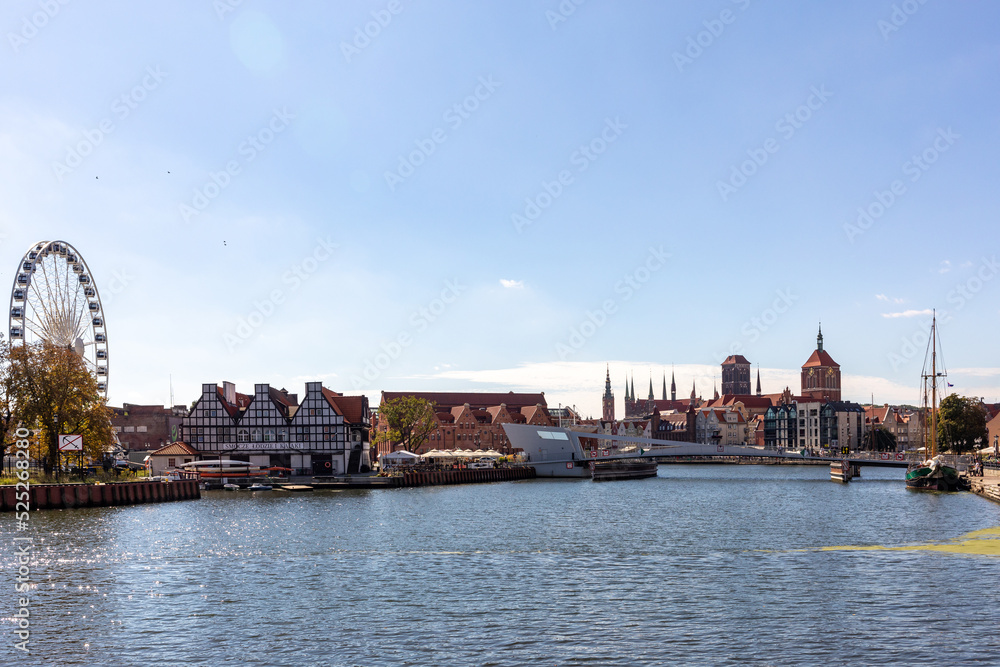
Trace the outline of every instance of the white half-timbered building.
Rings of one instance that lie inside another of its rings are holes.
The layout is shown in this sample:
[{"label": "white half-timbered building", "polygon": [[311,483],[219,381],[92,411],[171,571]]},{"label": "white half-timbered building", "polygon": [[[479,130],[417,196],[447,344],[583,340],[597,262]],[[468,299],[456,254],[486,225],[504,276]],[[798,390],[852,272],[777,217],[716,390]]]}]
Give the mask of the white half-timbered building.
[{"label": "white half-timbered building", "polygon": [[226,381],[221,388],[213,384],[203,385],[201,398],[196,402],[183,424],[184,441],[197,448],[204,458],[219,458],[245,461],[263,467],[291,468],[295,475],[332,475],[367,471],[370,465],[369,439],[370,413],[366,396],[344,396],[323,387],[321,382],[306,383],[306,392],[300,405],[296,395],[257,383],[252,396],[237,393],[233,384]]}]

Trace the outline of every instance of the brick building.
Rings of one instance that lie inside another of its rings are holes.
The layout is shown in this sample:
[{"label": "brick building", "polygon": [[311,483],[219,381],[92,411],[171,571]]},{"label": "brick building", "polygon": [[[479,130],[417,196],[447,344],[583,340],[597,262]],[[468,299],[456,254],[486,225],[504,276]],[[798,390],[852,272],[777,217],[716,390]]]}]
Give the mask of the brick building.
[{"label": "brick building", "polygon": [[[434,449],[492,449],[505,453],[511,452],[510,444],[502,427],[503,423],[517,423],[547,426],[553,425],[545,400],[544,393],[440,392],[392,392],[382,391],[381,404],[403,396],[413,396],[426,400],[434,405],[435,415],[435,427],[428,439],[416,452],[421,453]],[[396,444],[387,442],[388,425],[382,420],[376,419],[374,426],[379,435],[378,456],[390,453]]]},{"label": "brick building", "polygon": [[111,408],[113,413],[111,419],[112,426],[123,449],[130,451],[143,451],[154,450],[181,439],[180,428],[188,411],[185,406],[175,406],[171,408],[153,405],[137,405],[125,403],[122,408]]}]

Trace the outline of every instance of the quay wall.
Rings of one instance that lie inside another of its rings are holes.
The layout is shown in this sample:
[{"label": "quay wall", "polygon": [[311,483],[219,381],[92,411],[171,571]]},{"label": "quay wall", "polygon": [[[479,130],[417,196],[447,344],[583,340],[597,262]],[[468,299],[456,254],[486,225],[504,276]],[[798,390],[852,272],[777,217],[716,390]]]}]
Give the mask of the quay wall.
[{"label": "quay wall", "polygon": [[986,477],[970,478],[971,491],[976,494],[993,501],[1000,503],[1000,477],[994,476],[984,476]]},{"label": "quay wall", "polygon": [[411,487],[420,486],[477,483],[481,483],[532,479],[536,477],[536,470],[532,467],[515,467],[511,468],[477,469],[466,469],[422,472],[424,471],[405,472],[401,477],[394,478],[400,480],[396,486]]},{"label": "quay wall", "polygon": [[124,482],[99,485],[93,484],[30,484],[26,493],[23,484],[19,487],[12,485],[0,486],[0,511],[24,511],[25,504],[32,510],[111,506],[173,501],[201,498],[197,480],[181,480],[164,482]]}]

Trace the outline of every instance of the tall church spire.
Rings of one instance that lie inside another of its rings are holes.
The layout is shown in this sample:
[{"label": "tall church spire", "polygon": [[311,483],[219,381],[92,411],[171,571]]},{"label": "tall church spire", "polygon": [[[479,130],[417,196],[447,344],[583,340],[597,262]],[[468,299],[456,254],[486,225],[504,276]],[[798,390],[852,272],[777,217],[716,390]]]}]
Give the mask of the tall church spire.
[{"label": "tall church spire", "polygon": [[667,400],[667,387],[665,377],[665,372],[663,373],[662,394],[662,400]]},{"label": "tall church spire", "polygon": [[648,401],[654,401],[655,399],[652,382],[651,376],[651,372],[650,370],[649,388],[648,397]]},{"label": "tall church spire", "polygon": [[636,398],[634,383],[634,372],[633,374],[631,384],[631,400],[635,402]]},{"label": "tall church spire", "polygon": [[756,390],[756,394],[759,398],[762,394],[760,377],[759,366],[758,364],[757,375]]},{"label": "tall church spire", "polygon": [[670,389],[671,387],[671,400],[676,402],[676,389],[675,376],[672,368],[672,379]]},{"label": "tall church spire", "polygon": [[692,385],[692,389],[690,397],[690,401],[691,405],[694,405],[696,401],[696,390],[695,383],[693,380]]},{"label": "tall church spire", "polygon": [[606,380],[605,391],[602,403],[602,418],[606,421],[614,422],[614,396],[611,387],[609,364],[606,369]]},{"label": "tall church spire", "polygon": [[821,329],[821,324],[820,322],[817,338],[817,351],[823,351],[823,337]]}]

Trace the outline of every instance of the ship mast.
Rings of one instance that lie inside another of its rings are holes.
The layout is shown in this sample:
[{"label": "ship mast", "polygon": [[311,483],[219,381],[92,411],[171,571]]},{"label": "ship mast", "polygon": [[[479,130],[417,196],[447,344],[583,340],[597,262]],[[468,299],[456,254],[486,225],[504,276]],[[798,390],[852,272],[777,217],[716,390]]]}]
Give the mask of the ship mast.
[{"label": "ship mast", "polygon": [[936,384],[937,380],[936,361],[936,308],[932,320],[932,373],[931,390],[932,394],[931,401],[931,441],[929,459],[933,459],[937,455],[936,432]]}]

